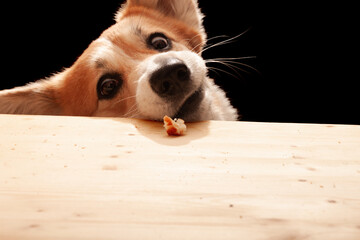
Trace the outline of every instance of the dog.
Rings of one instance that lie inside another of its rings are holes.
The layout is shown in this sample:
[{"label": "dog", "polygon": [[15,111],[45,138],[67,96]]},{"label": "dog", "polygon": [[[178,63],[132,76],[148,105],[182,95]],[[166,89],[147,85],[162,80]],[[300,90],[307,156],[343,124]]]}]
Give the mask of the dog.
[{"label": "dog", "polygon": [[237,110],[232,106],[224,91],[219,88],[207,74],[207,68],[201,54],[206,42],[207,35],[203,26],[203,16],[196,0],[129,0],[120,7],[115,16],[115,24],[103,32],[97,40],[93,41],[71,67],[46,79],[39,80],[22,87],[0,91],[0,114],[60,115],[75,116],[124,117],[161,121],[165,115],[175,118],[181,118],[188,122],[211,120],[222,120],[233,121],[238,120]]}]

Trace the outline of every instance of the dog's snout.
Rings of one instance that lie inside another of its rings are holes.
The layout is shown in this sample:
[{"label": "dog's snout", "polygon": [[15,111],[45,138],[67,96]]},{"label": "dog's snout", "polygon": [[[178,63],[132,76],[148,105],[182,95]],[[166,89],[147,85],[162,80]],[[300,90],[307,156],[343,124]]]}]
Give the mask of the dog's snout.
[{"label": "dog's snout", "polygon": [[153,73],[150,79],[150,84],[154,92],[161,97],[170,97],[175,96],[182,92],[186,87],[190,80],[191,76],[190,70],[184,62],[178,59],[174,58],[173,59],[169,59],[166,63]]}]

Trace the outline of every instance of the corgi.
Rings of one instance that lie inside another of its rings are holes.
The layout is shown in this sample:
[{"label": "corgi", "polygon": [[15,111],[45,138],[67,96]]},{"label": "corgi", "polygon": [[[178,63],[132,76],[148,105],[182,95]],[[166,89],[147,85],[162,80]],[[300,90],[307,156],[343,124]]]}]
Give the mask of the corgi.
[{"label": "corgi", "polygon": [[206,42],[206,34],[203,24],[203,16],[196,0],[128,0],[120,8],[115,16],[115,24],[103,32],[97,40],[93,41],[72,66],[52,76],[21,87],[0,91],[0,114],[59,115],[80,116],[118,117],[135,118],[161,121],[165,115],[175,118],[181,118],[188,122],[211,120],[223,120],[234,121],[238,119],[238,112],[231,104],[224,91],[220,89],[208,75],[207,68],[201,54]]}]

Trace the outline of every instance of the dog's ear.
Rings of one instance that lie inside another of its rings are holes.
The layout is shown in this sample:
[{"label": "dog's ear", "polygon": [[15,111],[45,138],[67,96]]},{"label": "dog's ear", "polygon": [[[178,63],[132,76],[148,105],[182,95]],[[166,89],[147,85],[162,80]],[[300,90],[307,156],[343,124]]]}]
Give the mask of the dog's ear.
[{"label": "dog's ear", "polygon": [[32,83],[25,86],[19,87],[10,90],[0,91],[0,113],[5,114],[17,114],[40,115],[59,115],[61,114],[59,105],[56,102],[54,92],[51,85],[48,84],[47,81],[43,80],[38,82]]},{"label": "dog's ear", "polygon": [[205,37],[205,32],[203,26],[203,15],[199,9],[197,0],[128,0],[126,4],[123,5],[116,15],[116,20],[118,21],[122,18],[124,13],[126,13],[126,10],[139,6],[155,10],[160,12],[168,16],[172,17],[185,23],[192,28],[198,31]]}]

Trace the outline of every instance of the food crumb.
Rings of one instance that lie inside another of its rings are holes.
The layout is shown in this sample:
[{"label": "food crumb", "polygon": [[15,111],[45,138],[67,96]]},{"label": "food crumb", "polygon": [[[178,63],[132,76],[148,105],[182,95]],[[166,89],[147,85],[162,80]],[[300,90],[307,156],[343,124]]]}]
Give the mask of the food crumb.
[{"label": "food crumb", "polygon": [[185,131],[186,133],[187,128],[185,124],[184,120],[180,119],[174,119],[174,120],[167,116],[166,116],[163,118],[164,122],[164,127],[166,131],[169,136],[179,136],[184,135]]}]

